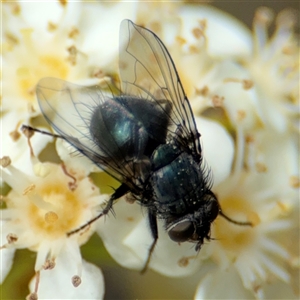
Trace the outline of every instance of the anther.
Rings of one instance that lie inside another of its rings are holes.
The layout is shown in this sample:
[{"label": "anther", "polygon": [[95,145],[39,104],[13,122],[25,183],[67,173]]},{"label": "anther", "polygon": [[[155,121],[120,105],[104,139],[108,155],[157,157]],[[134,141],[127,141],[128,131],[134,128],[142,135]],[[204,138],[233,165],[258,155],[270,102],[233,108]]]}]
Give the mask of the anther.
[{"label": "anther", "polygon": [[7,167],[11,164],[11,160],[9,156],[3,156],[0,160],[0,164],[3,168]]},{"label": "anther", "polygon": [[78,287],[81,283],[81,279],[78,275],[74,275],[72,278],[72,283],[74,287]]}]

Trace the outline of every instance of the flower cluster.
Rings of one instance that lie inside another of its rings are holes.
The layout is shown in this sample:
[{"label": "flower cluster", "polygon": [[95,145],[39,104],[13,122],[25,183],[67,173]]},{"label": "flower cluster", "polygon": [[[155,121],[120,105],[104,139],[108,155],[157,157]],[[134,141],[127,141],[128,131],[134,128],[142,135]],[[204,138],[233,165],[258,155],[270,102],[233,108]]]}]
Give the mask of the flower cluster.
[{"label": "flower cluster", "polygon": [[[198,284],[194,289],[194,299],[246,299],[299,298],[299,288],[299,154],[297,143],[299,136],[299,47],[294,31],[296,16],[293,11],[284,10],[275,17],[270,9],[264,7],[257,10],[254,19],[252,32],[232,17],[209,6],[177,3],[148,3],[138,2],[96,3],[59,1],[42,3],[10,2],[3,5],[3,28],[2,59],[3,63],[2,96],[1,200],[4,206],[1,212],[1,280],[4,281],[11,268],[15,250],[25,248],[36,252],[35,275],[29,286],[29,299],[50,298],[102,299],[104,294],[104,279],[99,268],[81,259],[80,248],[94,232],[98,233],[111,256],[122,266],[130,269],[141,270],[146,260],[152,239],[147,221],[138,203],[128,203],[122,199],[114,205],[115,218],[102,218],[78,234],[68,237],[67,233],[80,226],[97,215],[109,197],[99,192],[108,182],[100,182],[100,188],[93,183],[89,176],[91,172],[101,172],[84,157],[76,156],[64,141],[40,134],[23,136],[19,129],[25,123],[43,129],[51,130],[43,119],[35,95],[35,85],[42,77],[55,77],[84,85],[98,85],[104,77],[119,83],[118,72],[119,24],[125,17],[155,32],[166,45],[172,56],[194,113],[203,148],[205,164],[211,168],[214,178],[213,190],[224,213],[234,220],[251,222],[252,227],[233,224],[220,215],[211,227],[211,239],[197,254],[190,243],[177,244],[170,240],[160,219],[159,222],[159,239],[149,265],[150,269],[169,277],[182,277],[182,284],[186,285],[184,277],[195,274]],[[274,22],[276,28],[270,37],[267,33]]]},{"label": "flower cluster", "polygon": [[[104,70],[108,73],[117,71],[119,22],[126,17],[134,19],[136,4],[117,3],[112,5],[61,1],[40,3],[36,2],[27,3],[21,1],[3,3],[2,80],[1,149],[1,200],[4,206],[1,212],[1,246],[2,250],[1,282],[4,281],[12,266],[15,249],[27,249],[36,252],[35,275],[30,284],[29,299],[44,298],[78,298],[101,299],[104,294],[104,281],[100,269],[82,259],[79,247],[86,242],[95,230],[95,224],[80,234],[67,237],[67,233],[81,225],[99,213],[101,204],[107,199],[92,182],[88,176],[96,167],[83,157],[74,156],[62,141],[57,141],[54,148],[53,139],[39,133],[27,139],[20,131],[21,124],[31,124],[40,129],[45,129],[46,125],[36,100],[35,89],[37,82],[44,77],[55,77],[82,84],[95,85],[104,77]],[[115,22],[106,30],[107,23],[110,13],[115,14]],[[39,156],[50,162],[40,162]],[[99,47],[105,41],[107,47]],[[108,16],[103,18],[99,21],[99,15]]]}]

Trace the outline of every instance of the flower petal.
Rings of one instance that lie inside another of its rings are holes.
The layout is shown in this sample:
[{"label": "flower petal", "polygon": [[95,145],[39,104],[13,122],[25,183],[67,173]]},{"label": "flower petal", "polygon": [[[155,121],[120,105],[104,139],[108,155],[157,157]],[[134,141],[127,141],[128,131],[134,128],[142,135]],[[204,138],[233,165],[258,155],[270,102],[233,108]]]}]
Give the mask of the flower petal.
[{"label": "flower petal", "polygon": [[199,20],[207,20],[207,27],[205,34],[208,38],[208,52],[213,56],[237,56],[248,55],[250,54],[252,42],[250,32],[246,26],[230,15],[211,6],[200,5],[196,6],[189,5],[181,6],[180,12],[180,16],[183,20],[184,29],[182,35],[190,42],[194,40],[194,36],[192,34],[193,29],[197,27],[199,23]]},{"label": "flower petal", "polygon": [[[0,260],[1,260],[0,267],[0,284],[2,284],[5,279],[11,268],[12,267],[15,250],[14,248],[6,248],[0,250],[1,251]],[[1,239],[0,244],[1,246],[7,243],[6,237],[8,233],[8,229],[5,225],[6,221],[0,221],[1,235]]]},{"label": "flower petal", "polygon": [[[1,130],[1,140],[2,146],[0,150],[0,157],[9,156],[14,166],[27,174],[32,175],[32,168],[30,158],[30,150],[28,146],[27,139],[20,133],[19,128],[22,123],[28,123],[17,111],[10,111],[1,118],[2,127]],[[45,147],[52,139],[52,138],[46,135],[40,134],[35,134],[31,139],[31,144],[35,155],[39,155],[40,153]]]},{"label": "flower petal", "polygon": [[252,299],[253,295],[249,293],[246,289],[243,288],[241,280],[236,272],[232,268],[228,270],[220,270],[212,271],[201,280],[198,286],[194,299],[246,299]]},{"label": "flower petal", "polygon": [[214,184],[217,185],[225,179],[230,174],[234,155],[234,146],[233,141],[231,137],[224,127],[213,121],[199,117],[195,117],[198,129],[201,135],[201,142],[203,153],[205,163],[212,169],[213,175]]},{"label": "flower petal", "polygon": [[141,260],[137,257],[127,245],[124,245],[123,241],[138,224],[142,217],[141,207],[137,204],[127,204],[123,197],[119,202],[114,205],[114,212],[117,218],[115,218],[110,214],[106,217],[100,219],[97,223],[97,232],[102,239],[107,250],[110,254],[120,265],[133,269],[142,269],[142,264]]},{"label": "flower petal", "polygon": [[[283,282],[277,281],[264,287],[264,299],[288,299],[290,300],[295,299],[299,299],[299,294],[294,293],[292,288],[290,284],[285,283]],[[299,288],[299,271],[298,273],[298,290]]]},{"label": "flower petal", "polygon": [[[87,262],[83,261],[82,270],[81,283],[78,287],[74,287],[71,281],[72,276],[76,275],[76,267],[72,262],[72,257],[69,257],[68,253],[65,252],[57,258],[55,268],[51,270],[41,270],[40,281],[38,291],[39,299],[102,299],[104,295],[104,280],[101,271],[95,266]],[[32,293],[34,290],[36,275],[31,281],[29,287]]]},{"label": "flower petal", "polygon": [[[101,3],[91,3],[87,4],[83,7],[84,11],[83,15],[88,15],[89,17],[82,20],[80,29],[84,30],[86,27],[88,30],[88,35],[85,36],[84,42],[81,47],[81,51],[91,54],[90,55],[89,65],[97,65],[108,66],[115,57],[118,56],[119,48],[119,31],[120,23],[124,18],[128,18],[134,21],[136,17],[137,2],[125,2],[119,1],[109,5]],[[102,26],[93,26],[99,22],[99,15],[101,12],[101,20]]]},{"label": "flower petal", "polygon": [[[161,221],[158,221],[158,231],[159,237],[153,253],[150,260],[149,268],[167,276],[174,277],[179,277],[192,274],[200,268],[201,261],[195,252],[194,245],[188,242],[179,244],[170,239]],[[124,244],[128,246],[142,262],[141,266],[143,267],[147,259],[150,246],[153,241],[148,223],[147,218],[143,218],[140,222],[124,240]]]},{"label": "flower petal", "polygon": [[[84,177],[88,175],[89,173],[94,172],[98,172],[102,170],[93,163],[86,156],[80,155],[79,156],[77,151],[74,155],[74,148],[70,146],[67,142],[61,139],[57,139],[56,144],[56,150],[61,159],[68,168],[73,175],[75,171],[76,176],[80,178],[80,177]],[[73,157],[78,156],[75,158]]]}]

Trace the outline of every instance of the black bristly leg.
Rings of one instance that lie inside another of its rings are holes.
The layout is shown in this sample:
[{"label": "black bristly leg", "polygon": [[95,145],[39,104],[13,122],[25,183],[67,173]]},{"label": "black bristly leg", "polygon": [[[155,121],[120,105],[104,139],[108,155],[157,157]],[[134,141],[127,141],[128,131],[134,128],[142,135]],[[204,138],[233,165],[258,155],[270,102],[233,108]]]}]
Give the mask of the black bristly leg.
[{"label": "black bristly leg", "polygon": [[223,213],[221,209],[219,212],[219,216],[220,215],[228,221],[234,224],[242,226],[249,226],[253,227],[254,225],[250,222],[240,221],[236,221],[232,219]]},{"label": "black bristly leg", "polygon": [[147,259],[143,268],[141,271],[141,274],[144,274],[146,271],[150,262],[151,257],[157,242],[158,238],[158,231],[157,220],[156,215],[152,214],[149,210],[148,214],[148,218],[151,232],[153,239],[153,241],[148,251],[148,254]]},{"label": "black bristly leg", "polygon": [[32,126],[22,125],[21,130],[23,132],[27,131],[30,132],[38,132],[42,134],[50,136],[56,138],[60,138],[65,140],[65,138],[63,136],[56,134],[51,133],[46,131],[31,127]]},{"label": "black bristly leg", "polygon": [[[86,223],[78,228],[67,233],[67,236],[70,236],[81,231],[90,225],[101,217],[108,214],[109,212],[112,208],[114,201],[120,198],[129,192],[129,189],[127,185],[123,184],[118,188],[117,188],[110,198],[102,212],[97,215],[97,216],[90,220]],[[26,130],[29,134],[28,136],[32,135],[34,132],[38,132],[45,135],[51,136],[55,138],[60,138],[66,140],[63,136],[56,134],[55,134],[26,125],[22,125],[21,130],[22,132],[26,133]]]},{"label": "black bristly leg", "polygon": [[102,212],[97,215],[97,216],[90,220],[88,222],[74,230],[67,233],[67,236],[70,236],[76,233],[77,233],[85,228],[90,225],[101,217],[108,214],[109,212],[112,208],[114,201],[118,199],[128,193],[129,189],[127,185],[123,184],[118,188],[117,188],[110,198]]}]

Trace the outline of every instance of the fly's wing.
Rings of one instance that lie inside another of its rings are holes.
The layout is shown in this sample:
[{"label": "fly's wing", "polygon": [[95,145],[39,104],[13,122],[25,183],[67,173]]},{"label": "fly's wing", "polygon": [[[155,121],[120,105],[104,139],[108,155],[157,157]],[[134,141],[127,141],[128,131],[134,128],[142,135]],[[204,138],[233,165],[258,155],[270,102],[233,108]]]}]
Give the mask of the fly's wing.
[{"label": "fly's wing", "polygon": [[122,91],[126,94],[130,94],[139,96],[150,101],[155,101],[160,107],[159,99],[164,99],[169,100],[172,104],[172,112],[167,114],[170,120],[169,133],[179,140],[182,144],[186,146],[196,155],[201,159],[200,135],[197,130],[192,110],[189,101],[186,96],[182,85],[173,61],[168,51],[162,41],[151,31],[135,24],[129,20],[123,20],[120,29],[120,60],[119,65],[122,84]]},{"label": "fly's wing", "polygon": [[38,83],[36,91],[40,107],[45,118],[53,128],[57,132],[68,142],[73,146],[81,153],[86,156],[102,169],[115,178],[122,182],[131,180],[133,171],[124,167],[111,155],[110,150],[101,145],[96,145],[91,136],[90,131],[90,125],[92,114],[95,108],[105,101],[107,98],[112,96],[104,92],[97,87],[84,87],[69,83],[60,79],[50,78],[43,78]]}]

